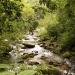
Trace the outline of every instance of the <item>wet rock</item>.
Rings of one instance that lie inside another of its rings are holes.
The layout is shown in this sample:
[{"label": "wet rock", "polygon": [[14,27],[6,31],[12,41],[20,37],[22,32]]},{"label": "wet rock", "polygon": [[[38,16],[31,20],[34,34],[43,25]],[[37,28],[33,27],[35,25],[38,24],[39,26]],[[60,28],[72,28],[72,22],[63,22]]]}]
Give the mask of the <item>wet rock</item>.
[{"label": "wet rock", "polygon": [[74,74],[75,72],[75,57],[71,57],[70,59],[71,65],[71,70]]},{"label": "wet rock", "polygon": [[32,62],[28,62],[29,65],[38,65],[39,63],[34,61]]},{"label": "wet rock", "polygon": [[17,46],[20,48],[25,46],[22,44],[17,44]]},{"label": "wet rock", "polygon": [[4,39],[4,41],[8,42],[9,40],[8,39]]},{"label": "wet rock", "polygon": [[28,63],[30,65],[38,65],[42,63],[38,60],[39,61],[35,60],[29,60]]},{"label": "wet rock", "polygon": [[44,52],[43,53],[41,57],[41,59],[42,59],[48,62],[52,62],[57,64],[61,64],[63,61],[63,59],[58,56],[53,54],[53,53],[49,51],[47,52],[48,51]]},{"label": "wet rock", "polygon": [[22,55],[22,59],[29,59],[34,57],[36,55],[32,53],[31,54],[25,53]]},{"label": "wet rock", "polygon": [[28,45],[32,46],[36,44],[36,42],[34,41],[25,40],[25,41],[20,42],[24,45]]},{"label": "wet rock", "polygon": [[36,46],[32,44],[27,44],[23,43],[24,47],[22,47],[23,49],[26,48],[34,48]]},{"label": "wet rock", "polygon": [[41,48],[42,46],[43,48],[43,44],[39,44]]}]

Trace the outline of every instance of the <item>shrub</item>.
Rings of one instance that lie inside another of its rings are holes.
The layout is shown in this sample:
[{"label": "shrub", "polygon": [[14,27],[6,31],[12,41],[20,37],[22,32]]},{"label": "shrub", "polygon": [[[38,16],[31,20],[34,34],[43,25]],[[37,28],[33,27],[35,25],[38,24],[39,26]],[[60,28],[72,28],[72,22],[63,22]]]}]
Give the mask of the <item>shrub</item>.
[{"label": "shrub", "polygon": [[45,65],[41,65],[37,68],[36,72],[37,71],[34,75],[61,75],[61,74],[55,67],[47,65],[43,64]]}]

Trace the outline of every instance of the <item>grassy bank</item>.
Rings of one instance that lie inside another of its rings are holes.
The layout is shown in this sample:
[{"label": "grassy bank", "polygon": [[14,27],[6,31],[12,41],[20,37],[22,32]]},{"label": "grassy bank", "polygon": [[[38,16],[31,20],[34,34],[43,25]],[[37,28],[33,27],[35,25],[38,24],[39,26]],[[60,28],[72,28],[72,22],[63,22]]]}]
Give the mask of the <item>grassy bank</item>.
[{"label": "grassy bank", "polygon": [[[0,75],[15,75],[14,72],[11,72],[7,70],[12,66],[8,64],[0,64]],[[27,70],[23,70],[18,73],[18,75],[32,75],[36,72],[32,69],[25,69]]]},{"label": "grassy bank", "polygon": [[[33,70],[26,70],[21,72],[17,75],[32,75],[36,72]],[[4,71],[5,72],[1,72],[0,75],[16,75],[12,72]]]}]

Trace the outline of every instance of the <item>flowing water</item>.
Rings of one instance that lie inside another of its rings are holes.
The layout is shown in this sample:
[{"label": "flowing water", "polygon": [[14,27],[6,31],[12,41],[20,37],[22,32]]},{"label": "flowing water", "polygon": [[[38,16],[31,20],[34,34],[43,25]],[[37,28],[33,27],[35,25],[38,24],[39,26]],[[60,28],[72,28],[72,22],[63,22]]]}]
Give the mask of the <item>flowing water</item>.
[{"label": "flowing water", "polygon": [[[37,35],[37,34],[34,33],[34,35],[29,34],[25,35],[25,38],[21,40],[18,40],[21,42],[17,44],[14,46],[13,44],[13,49],[10,53],[11,57],[12,57],[12,61],[15,65],[14,72],[17,73],[18,73],[18,67],[19,69],[18,64],[19,59],[20,61],[21,56],[23,56],[25,54],[32,54],[33,52],[34,56],[35,57],[30,58],[27,62],[27,63],[31,63],[36,62],[39,64],[41,64],[45,62],[45,61],[49,61],[47,62],[51,61],[54,62],[58,64],[61,64],[64,60],[65,64],[69,64],[67,65],[73,68],[75,66],[72,66],[72,65],[68,59],[65,59],[65,60],[59,56],[55,54],[49,50],[45,49],[38,44],[39,38]],[[72,74],[72,70],[71,72],[72,68],[68,74],[67,74],[67,70],[63,70],[64,74],[63,75],[75,75],[75,74]],[[29,46],[24,48],[23,49],[24,46]]]}]

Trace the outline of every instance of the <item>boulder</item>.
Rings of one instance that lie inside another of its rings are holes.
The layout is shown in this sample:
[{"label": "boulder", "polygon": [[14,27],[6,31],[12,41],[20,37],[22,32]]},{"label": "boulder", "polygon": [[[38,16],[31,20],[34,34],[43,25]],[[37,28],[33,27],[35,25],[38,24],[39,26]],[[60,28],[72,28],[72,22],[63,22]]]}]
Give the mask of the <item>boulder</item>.
[{"label": "boulder", "polygon": [[28,63],[30,65],[36,65],[41,64],[41,61],[36,60],[32,59],[33,60],[29,60]]},{"label": "boulder", "polygon": [[24,47],[22,47],[23,49],[28,48],[34,48],[36,46],[32,44],[29,44],[23,43]]},{"label": "boulder", "polygon": [[36,42],[35,41],[25,40],[20,42],[22,43],[22,44],[27,46],[31,48],[34,46],[35,46]]}]

